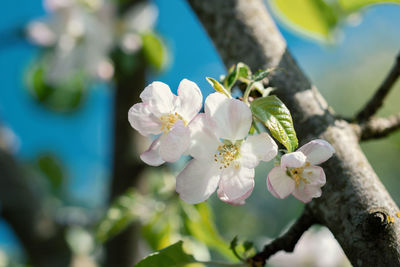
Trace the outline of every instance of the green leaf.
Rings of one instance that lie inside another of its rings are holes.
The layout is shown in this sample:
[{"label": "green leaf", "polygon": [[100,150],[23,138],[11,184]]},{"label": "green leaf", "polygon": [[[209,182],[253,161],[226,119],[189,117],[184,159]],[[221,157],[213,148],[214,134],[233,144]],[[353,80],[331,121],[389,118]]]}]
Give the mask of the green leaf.
[{"label": "green leaf", "polygon": [[333,8],[323,0],[309,0],[305,1],[291,0],[271,0],[271,2],[273,9],[286,24],[290,27],[301,32],[302,33],[315,38],[324,40],[329,38],[331,32],[336,26],[338,22],[338,15],[334,8]]},{"label": "green leaf", "polygon": [[153,253],[148,256],[135,265],[135,267],[177,267],[184,266],[188,264],[197,262],[192,255],[185,252],[182,247],[183,243],[182,241],[178,241],[178,242],[159,251]]},{"label": "green leaf", "polygon": [[340,7],[344,9],[345,11],[352,12],[356,11],[361,8],[363,8],[369,5],[376,4],[382,4],[395,3],[400,4],[400,0],[394,0],[390,1],[386,0],[338,0]]},{"label": "green leaf", "polygon": [[233,87],[237,80],[241,78],[248,78],[251,74],[250,68],[245,64],[241,62],[238,63],[230,68],[228,74],[225,78],[223,83],[226,89],[230,92],[232,87]]},{"label": "green leaf", "polygon": [[135,191],[136,190],[131,189],[117,198],[113,203],[99,223],[96,230],[96,237],[99,242],[105,242],[110,238],[118,234],[135,221],[146,220],[151,217],[156,210],[157,202],[150,198]]},{"label": "green leaf", "polygon": [[45,61],[43,62],[32,66],[28,74],[28,88],[35,99],[42,104],[52,110],[59,112],[68,112],[75,111],[83,102],[86,91],[86,81],[85,76],[77,72],[64,82],[56,85],[50,84],[46,81],[46,75],[47,71]]},{"label": "green leaf", "polygon": [[229,92],[216,80],[210,77],[206,77],[206,79],[216,91],[224,94],[228,97],[231,98],[231,96]]},{"label": "green leaf", "polygon": [[60,161],[56,156],[49,154],[45,154],[39,156],[36,161],[38,167],[42,174],[46,177],[49,182],[51,186],[53,191],[56,192],[60,190],[63,181],[65,177],[64,176],[64,172],[63,167]]},{"label": "green leaf", "polygon": [[253,79],[254,82],[258,82],[262,80],[267,77],[269,73],[270,73],[275,69],[273,68],[270,69],[258,71],[254,76]]},{"label": "green leaf", "polygon": [[256,99],[251,103],[250,107],[254,117],[258,120],[265,124],[275,139],[284,145],[289,152],[293,152],[298,146],[298,142],[293,124],[292,118],[290,112],[280,99],[273,95]]},{"label": "green leaf", "polygon": [[204,202],[196,205],[195,206],[182,203],[183,209],[186,215],[185,218],[185,224],[190,235],[192,236],[209,247],[214,249],[222,255],[228,260],[235,261],[235,258],[231,250],[229,249],[228,244],[221,236],[218,231],[215,225],[213,220],[213,216],[210,208],[208,204]]},{"label": "green leaf", "polygon": [[166,60],[166,50],[164,45],[160,37],[153,33],[149,32],[142,35],[143,52],[146,59],[148,63],[150,63],[156,70],[160,70],[165,66]]}]

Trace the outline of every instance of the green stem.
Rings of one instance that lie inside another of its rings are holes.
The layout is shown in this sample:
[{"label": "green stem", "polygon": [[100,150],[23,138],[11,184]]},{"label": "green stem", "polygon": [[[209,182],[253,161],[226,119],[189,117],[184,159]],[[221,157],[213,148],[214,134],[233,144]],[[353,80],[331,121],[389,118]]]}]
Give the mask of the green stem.
[{"label": "green stem", "polygon": [[243,97],[243,101],[248,105],[250,105],[249,101],[248,100],[250,94],[253,88],[253,86],[254,82],[250,82],[247,87],[244,93]]}]

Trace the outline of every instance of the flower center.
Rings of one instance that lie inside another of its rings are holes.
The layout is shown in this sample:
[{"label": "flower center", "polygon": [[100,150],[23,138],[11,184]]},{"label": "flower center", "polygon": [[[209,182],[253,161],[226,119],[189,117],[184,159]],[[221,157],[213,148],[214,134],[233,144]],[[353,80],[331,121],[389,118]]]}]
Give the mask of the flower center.
[{"label": "flower center", "polygon": [[296,168],[288,168],[288,173],[294,180],[296,184],[296,187],[299,187],[301,182],[302,182],[305,184],[309,184],[309,181],[305,178],[302,175],[306,167],[310,166],[310,164],[311,163],[307,162],[306,163],[304,166]]},{"label": "flower center", "polygon": [[176,112],[174,113],[170,113],[167,115],[163,115],[160,117],[161,123],[161,129],[164,133],[168,133],[173,126],[178,120],[182,120],[186,126],[188,124],[183,120],[182,116]]},{"label": "flower center", "polygon": [[[240,144],[226,144],[218,146],[217,151],[214,155],[214,161],[220,164],[221,166],[219,167],[220,169],[227,168],[239,155]],[[233,167],[238,168],[240,167],[239,163],[235,163]]]}]

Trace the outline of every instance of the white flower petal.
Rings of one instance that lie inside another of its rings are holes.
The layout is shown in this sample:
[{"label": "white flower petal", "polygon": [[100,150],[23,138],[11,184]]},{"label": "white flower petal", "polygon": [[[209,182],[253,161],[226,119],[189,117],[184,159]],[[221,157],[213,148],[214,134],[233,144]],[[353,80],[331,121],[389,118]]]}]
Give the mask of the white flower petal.
[{"label": "white flower petal", "polygon": [[292,168],[296,168],[304,166],[306,162],[306,157],[302,152],[296,151],[297,152],[288,153],[282,156],[281,159],[281,167],[284,171],[287,167]]},{"label": "white flower petal", "polygon": [[213,127],[209,123],[204,113],[201,113],[196,116],[188,126],[190,130],[190,145],[188,150],[188,154],[195,158],[200,159],[208,159],[212,158],[217,148],[220,144],[220,142],[216,136],[215,136]]},{"label": "white flower petal", "polygon": [[305,168],[301,176],[305,178],[310,184],[311,185],[316,185],[320,187],[326,184],[326,177],[323,168],[322,168],[318,166],[310,166]]},{"label": "white flower petal", "polygon": [[251,112],[249,108],[246,104],[239,100],[235,99],[230,99],[221,93],[217,92],[209,95],[205,102],[205,114],[215,121],[217,128],[217,136],[224,139],[233,140],[240,140],[246,137],[251,126],[252,120],[252,116]]},{"label": "white flower petal", "polygon": [[245,200],[250,196],[252,192],[254,187],[254,183],[253,182],[253,187],[249,189],[250,190],[240,197],[236,199],[229,199],[229,198],[221,188],[219,188],[217,192],[220,199],[221,200],[228,203],[232,205],[243,205],[245,204]]},{"label": "white flower petal", "polygon": [[151,112],[158,117],[164,114],[172,113],[174,106],[174,102],[176,97],[171,91],[167,84],[161,82],[155,81],[146,87],[140,95],[140,97],[144,103],[148,105]]},{"label": "white flower petal", "polygon": [[305,203],[311,202],[312,198],[317,198],[321,196],[322,192],[319,186],[311,185],[304,185],[304,187],[300,187],[295,189],[293,193],[293,196],[299,200]]},{"label": "white flower petal", "polygon": [[144,162],[149,165],[154,166],[159,166],[165,162],[161,157],[159,153],[160,141],[160,137],[153,141],[148,150],[147,150],[140,155],[140,157],[142,160]]},{"label": "white flower petal", "polygon": [[219,186],[220,195],[224,197],[220,199],[227,202],[240,201],[245,196],[249,196],[249,192],[254,186],[254,169],[250,169],[242,167],[238,168],[233,167],[229,167],[223,170],[220,181]]},{"label": "white flower petal", "polygon": [[239,160],[244,167],[250,168],[254,168],[258,165],[260,160],[265,161],[269,161],[273,159],[277,155],[278,147],[271,137],[267,133],[263,132],[258,135],[249,136],[242,144],[240,150],[240,156]]},{"label": "white flower petal", "polygon": [[305,154],[307,158],[307,161],[311,163],[312,165],[316,165],[326,161],[327,160],[335,153],[335,149],[326,141],[321,139],[317,139],[311,141],[300,148],[298,150]]},{"label": "white flower petal", "polygon": [[197,84],[193,82],[186,79],[183,79],[180,83],[177,92],[178,96],[176,99],[175,107],[175,111],[179,114],[189,123],[199,112],[202,106],[202,94]]},{"label": "white flower petal", "polygon": [[217,165],[210,161],[206,161],[202,160],[192,159],[188,164],[181,172],[178,176],[176,182],[176,190],[179,194],[181,199],[182,199],[188,203],[193,204],[199,203],[205,201],[216,189],[218,185],[220,178],[220,171]]},{"label": "white flower petal", "polygon": [[128,119],[132,127],[137,130],[141,134],[145,136],[152,134],[158,134],[162,132],[161,127],[161,121],[152,114],[149,110],[147,105],[142,103],[137,103],[131,107],[128,113]]},{"label": "white flower petal", "polygon": [[190,142],[190,133],[189,128],[184,125],[182,120],[177,121],[169,132],[163,136],[160,142],[160,154],[162,159],[168,162],[174,162],[178,160],[183,153],[188,149]]},{"label": "white flower petal", "polygon": [[286,171],[283,170],[279,167],[274,167],[269,173],[267,178],[267,182],[268,190],[276,197],[281,199],[285,198],[294,191],[295,187],[295,182],[291,177],[286,174]]}]

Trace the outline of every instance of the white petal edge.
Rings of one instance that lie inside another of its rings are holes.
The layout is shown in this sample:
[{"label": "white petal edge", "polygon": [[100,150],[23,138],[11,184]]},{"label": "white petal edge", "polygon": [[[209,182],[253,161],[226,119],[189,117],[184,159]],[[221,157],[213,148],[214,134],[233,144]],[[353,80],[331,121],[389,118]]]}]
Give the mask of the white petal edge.
[{"label": "white petal edge", "polygon": [[147,150],[140,155],[141,160],[147,164],[153,166],[159,166],[166,162],[160,157],[159,151],[160,141],[160,137],[153,141],[148,150]]},{"label": "white petal edge", "polygon": [[164,114],[167,114],[172,112],[174,108],[174,104],[176,96],[171,92],[170,87],[166,84],[161,82],[155,81],[146,87],[140,95],[141,100],[142,99],[143,103],[147,104],[149,109],[154,115],[158,117]]},{"label": "white petal edge", "polygon": [[245,200],[250,196],[254,188],[254,184],[253,182],[253,187],[249,189],[250,190],[240,197],[236,199],[229,199],[225,192],[219,188],[217,192],[220,199],[220,200],[232,205],[236,206],[243,205],[245,204]]},{"label": "white petal edge", "polygon": [[216,92],[217,93],[210,94],[205,101],[205,111],[206,115],[210,117],[216,124],[217,130],[217,136],[224,139],[233,140],[239,140],[244,139],[247,135],[250,129],[252,121],[252,115],[250,109],[246,104],[239,100],[235,99],[231,99],[227,98],[224,94]]},{"label": "white petal edge", "polygon": [[240,199],[248,193],[254,186],[254,177],[255,171],[252,169],[242,167],[238,168],[238,169],[232,166],[223,170],[219,184],[219,191],[223,192],[224,198],[228,201],[233,201]]},{"label": "white petal edge", "polygon": [[176,99],[175,107],[175,111],[183,117],[186,122],[190,122],[199,112],[202,106],[203,97],[201,92],[197,84],[187,79],[183,79],[180,83],[177,92],[178,95]]},{"label": "white petal edge", "polygon": [[160,155],[162,159],[168,162],[174,162],[178,160],[183,153],[188,149],[190,142],[190,133],[189,128],[184,125],[183,121],[178,120],[171,129],[168,133],[164,134],[160,141]]},{"label": "white petal edge", "polygon": [[326,161],[327,160],[335,153],[335,149],[326,141],[322,139],[315,139],[317,140],[313,140],[299,148],[297,151],[300,151],[306,155],[307,159],[307,161],[311,163],[312,165],[316,165]]},{"label": "white petal edge", "polygon": [[259,134],[247,137],[247,138],[242,144],[240,149],[240,153],[241,157],[239,159],[243,166],[250,168],[254,168],[258,165],[260,160],[266,162],[271,160],[277,155],[278,147],[272,138],[267,134],[267,133],[263,132]]},{"label": "white petal edge", "polygon": [[215,135],[215,130],[209,122],[206,117],[205,113],[201,113],[196,116],[188,126],[190,131],[190,143],[188,151],[188,154],[195,158],[200,159],[209,159],[213,158],[214,153],[216,152],[217,148],[221,143]]},{"label": "white petal edge", "polygon": [[306,185],[302,188],[300,187],[295,189],[294,193],[293,191],[293,196],[297,199],[305,203],[311,202],[312,198],[317,198],[321,196],[322,195],[322,191],[320,187],[319,186],[311,185]]},{"label": "white petal edge", "polygon": [[207,161],[192,159],[177,177],[176,184],[176,190],[179,195],[181,199],[190,204],[196,204],[207,200],[210,196],[216,189],[218,185],[220,178],[220,171],[217,165],[212,163],[211,161]]},{"label": "white petal edge", "polygon": [[282,156],[281,159],[281,167],[284,171],[287,167],[292,168],[296,168],[304,166],[306,162],[306,157],[302,152],[296,151],[297,152],[288,153]]},{"label": "white petal edge", "polygon": [[269,173],[267,179],[267,185],[268,189],[271,193],[273,195],[278,198],[282,198],[281,199],[285,198],[293,192],[295,188],[295,181],[290,177],[286,174],[286,172],[279,167],[274,167]]},{"label": "white petal edge", "polygon": [[152,134],[156,135],[162,132],[161,129],[161,121],[152,114],[148,108],[146,104],[141,103],[137,103],[130,108],[128,112],[128,118],[130,125],[142,135],[146,136]]}]

